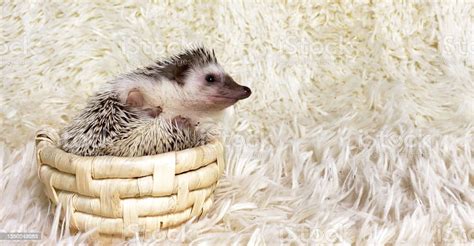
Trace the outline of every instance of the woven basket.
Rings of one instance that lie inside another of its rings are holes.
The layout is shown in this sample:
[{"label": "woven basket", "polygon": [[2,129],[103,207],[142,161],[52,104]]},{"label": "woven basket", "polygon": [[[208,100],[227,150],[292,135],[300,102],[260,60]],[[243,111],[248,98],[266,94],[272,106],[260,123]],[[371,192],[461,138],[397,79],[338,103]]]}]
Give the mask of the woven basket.
[{"label": "woven basket", "polygon": [[64,209],[61,214],[70,218],[70,228],[74,231],[86,231],[96,228],[96,233],[99,237],[126,238],[133,237],[137,232],[146,237],[160,229],[177,226],[192,218],[205,214],[210,208],[213,202],[212,195],[224,168],[223,153],[223,145],[218,141],[202,146],[181,151],[164,153],[158,155],[139,157],[116,157],[108,156],[84,157],[67,153],[57,147],[59,138],[57,132],[51,129],[44,129],[37,132],[36,139],[36,148],[39,178],[44,185],[45,193],[54,205],[61,203]]}]

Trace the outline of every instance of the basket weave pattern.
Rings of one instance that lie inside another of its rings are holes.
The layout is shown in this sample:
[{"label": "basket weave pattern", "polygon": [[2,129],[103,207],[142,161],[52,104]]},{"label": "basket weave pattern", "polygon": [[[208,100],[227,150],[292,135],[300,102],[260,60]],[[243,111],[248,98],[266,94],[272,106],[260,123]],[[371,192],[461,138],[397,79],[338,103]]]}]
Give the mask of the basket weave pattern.
[{"label": "basket weave pattern", "polygon": [[67,153],[57,147],[59,137],[56,131],[49,129],[44,129],[37,132],[36,139],[36,148],[39,178],[44,185],[46,195],[57,206],[60,202],[65,209],[62,214],[70,218],[70,227],[75,230],[84,231],[95,228],[100,235],[127,237],[131,237],[137,232],[146,235],[160,229],[179,225],[194,217],[204,214],[210,209],[213,201],[212,196],[218,180],[224,170],[223,151],[223,145],[218,141],[202,146],[181,151],[164,153],[158,155],[138,157],[116,157],[108,156],[84,157]]}]

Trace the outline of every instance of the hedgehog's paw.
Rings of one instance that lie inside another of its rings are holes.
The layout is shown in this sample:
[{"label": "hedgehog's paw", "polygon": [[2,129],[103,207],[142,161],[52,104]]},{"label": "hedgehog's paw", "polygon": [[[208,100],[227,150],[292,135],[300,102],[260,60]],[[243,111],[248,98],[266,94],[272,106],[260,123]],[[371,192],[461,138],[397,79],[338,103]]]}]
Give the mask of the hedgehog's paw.
[{"label": "hedgehog's paw", "polygon": [[172,119],[173,124],[177,126],[179,128],[184,129],[186,128],[191,129],[194,127],[189,119],[190,118],[181,117],[183,116],[178,115]]},{"label": "hedgehog's paw", "polygon": [[162,108],[158,106],[159,107],[151,108],[145,108],[144,110],[148,116],[152,118],[156,118],[163,112]]}]

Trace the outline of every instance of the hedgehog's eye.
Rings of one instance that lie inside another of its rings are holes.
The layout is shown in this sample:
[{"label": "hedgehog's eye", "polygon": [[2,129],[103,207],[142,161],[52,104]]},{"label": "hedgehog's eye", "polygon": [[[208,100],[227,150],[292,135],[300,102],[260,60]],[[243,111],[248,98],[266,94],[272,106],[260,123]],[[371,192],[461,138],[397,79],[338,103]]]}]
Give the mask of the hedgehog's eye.
[{"label": "hedgehog's eye", "polygon": [[210,83],[215,82],[215,78],[214,75],[210,74],[208,74],[207,76],[206,74],[205,80]]}]

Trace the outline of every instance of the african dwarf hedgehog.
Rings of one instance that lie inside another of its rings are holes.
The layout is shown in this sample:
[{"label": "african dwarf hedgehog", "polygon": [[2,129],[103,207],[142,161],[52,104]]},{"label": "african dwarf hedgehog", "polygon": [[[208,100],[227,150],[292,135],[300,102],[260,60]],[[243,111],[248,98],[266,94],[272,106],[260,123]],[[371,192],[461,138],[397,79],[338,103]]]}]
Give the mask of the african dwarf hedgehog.
[{"label": "african dwarf hedgehog", "polygon": [[86,107],[61,134],[61,149],[74,154],[85,156],[110,155],[119,156],[137,156],[150,155],[199,146],[211,140],[216,136],[215,129],[202,127],[199,122],[205,119],[212,118],[218,115],[226,108],[234,104],[239,100],[249,97],[252,92],[249,88],[238,84],[227,74],[217,62],[215,53],[200,47],[187,50],[166,60],[159,61],[152,65],[119,77],[109,83],[90,99]]}]

